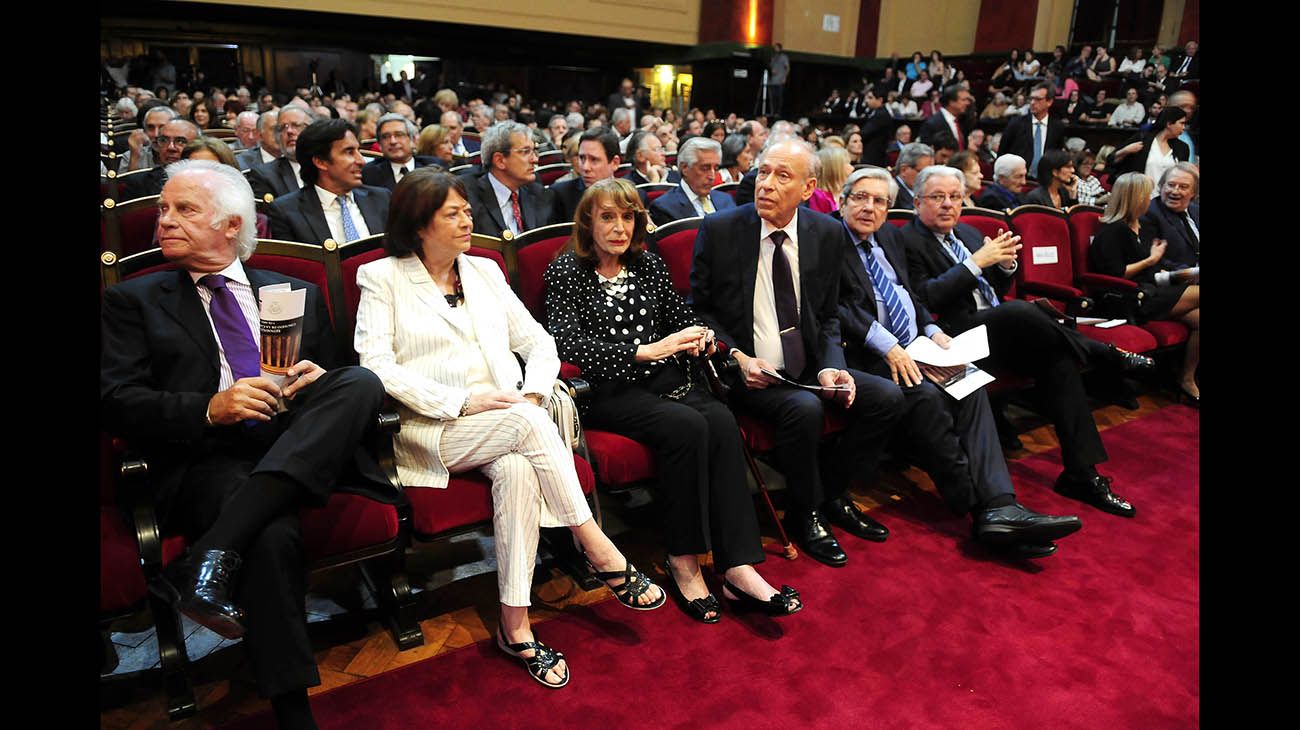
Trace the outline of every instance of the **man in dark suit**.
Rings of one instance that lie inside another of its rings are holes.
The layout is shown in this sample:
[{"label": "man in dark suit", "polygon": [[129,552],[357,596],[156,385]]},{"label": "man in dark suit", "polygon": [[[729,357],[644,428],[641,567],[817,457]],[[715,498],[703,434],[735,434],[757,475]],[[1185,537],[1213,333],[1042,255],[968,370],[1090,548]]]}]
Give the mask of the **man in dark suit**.
[{"label": "man in dark suit", "polygon": [[1183,56],[1171,65],[1169,75],[1177,79],[1199,79],[1199,59],[1198,50],[1199,46],[1197,41],[1191,40],[1185,44]]},{"label": "man in dark suit", "polygon": [[915,142],[903,146],[900,150],[895,166],[895,181],[898,187],[896,199],[891,208],[911,209],[913,205],[913,186],[920,172],[926,168],[935,164],[935,152],[933,148],[923,143]]},{"label": "man in dark suit", "polygon": [[1108,346],[1061,325],[1040,308],[1024,300],[1001,301],[1017,270],[1018,237],[1007,232],[993,240],[984,237],[973,227],[959,223],[964,195],[964,175],[954,167],[934,166],[923,171],[917,178],[916,218],[901,230],[906,240],[909,275],[916,297],[937,315],[945,332],[958,333],[986,324],[990,356],[983,362],[994,375],[1009,373],[1032,376],[1060,440],[1064,470],[1056,482],[1057,490],[1115,515],[1134,516],[1133,505],[1110,491],[1110,478],[1099,475],[1094,465],[1108,458],[1091,414],[1079,371],[1080,366],[1090,363],[1126,370],[1152,367],[1151,359]]},{"label": "man in dark suit", "polygon": [[302,186],[301,166],[297,159],[296,150],[298,138],[312,120],[309,114],[299,106],[285,106],[279,111],[276,123],[276,133],[281,156],[273,162],[255,165],[249,169],[248,180],[256,198],[262,200],[274,199],[300,190]]},{"label": "man in dark suit", "polygon": [[152,142],[154,159],[156,166],[146,172],[131,175],[123,187],[123,199],[128,200],[161,193],[166,179],[165,167],[179,161],[184,147],[190,142],[202,136],[201,130],[192,122],[186,119],[176,118],[166,123]]},{"label": "man in dark suit", "polygon": [[1043,557],[1056,551],[1053,541],[1080,528],[1078,517],[1054,517],[1036,514],[1019,505],[1001,449],[986,392],[980,388],[959,401],[945,394],[922,374],[925,366],[916,364],[905,347],[920,336],[926,336],[945,349],[951,339],[932,319],[924,304],[912,295],[903,240],[894,227],[886,224],[886,214],[894,182],[886,169],[866,168],[854,172],[845,182],[841,209],[837,212],[850,236],[840,279],[839,314],[847,364],[865,372],[892,379],[905,396],[906,410],[891,439],[891,450],[909,458],[928,472],[950,508],[958,514],[972,514],[975,539],[1009,547],[1022,557]]},{"label": "man in dark suit", "polygon": [[965,148],[965,140],[968,130],[963,127],[967,112],[973,101],[973,97],[969,91],[955,85],[945,89],[940,97],[941,109],[922,124],[919,133],[918,141],[937,147],[936,142],[937,135],[942,132],[950,133],[956,142],[957,152]]},{"label": "man in dark suit", "polygon": [[333,119],[316,122],[303,131],[296,141],[295,149],[304,185],[301,190],[275,199],[268,211],[273,238],[321,244],[328,238],[341,243],[383,232],[387,221],[390,192],[384,188],[361,185],[364,157],[360,154],[356,125],[345,120]]},{"label": "man in dark suit", "polygon": [[1017,207],[1023,203],[1022,191],[1024,187],[1027,173],[1025,160],[1016,154],[1002,154],[995,160],[993,168],[994,183],[986,185],[975,200],[976,206],[999,211]]},{"label": "man in dark suit", "polygon": [[414,144],[419,131],[414,123],[401,114],[389,113],[379,118],[376,127],[376,134],[380,144],[383,157],[372,160],[363,167],[362,180],[365,185],[385,188],[391,192],[396,186],[400,177],[420,167],[431,165],[441,166],[438,158],[414,155]]},{"label": "man in dark suit", "polygon": [[734,200],[727,193],[710,190],[721,160],[721,145],[715,140],[703,137],[693,137],[682,144],[678,151],[677,161],[683,176],[677,187],[662,195],[650,206],[650,216],[657,227],[683,218],[702,216],[736,207]]},{"label": "man in dark suit", "polygon": [[[632,161],[633,167],[627,178],[634,186],[654,182],[678,183],[682,178],[678,169],[668,169],[662,143],[655,133],[644,130],[638,130],[632,134],[628,141],[626,158]],[[653,181],[651,177],[658,177]]]},{"label": "man in dark suit", "polygon": [[[691,305],[739,363],[740,379],[731,390],[731,406],[773,424],[777,437],[776,459],[788,483],[791,504],[785,518],[790,535],[810,557],[832,566],[843,566],[848,559],[829,527],[832,523],[864,539],[882,541],[889,535],[887,528],[863,514],[845,492],[850,478],[875,471],[885,439],[902,412],[903,398],[897,387],[883,378],[845,369],[838,314],[839,273],[844,260],[845,232],[835,219],[798,206],[815,191],[814,153],[807,143],[792,139],[770,145],[760,158],[755,202],[705,217],[697,237],[691,275]],[[850,421],[844,430],[822,440],[825,408],[842,408]],[[844,388],[838,391],[798,389],[768,374],[781,373],[790,380],[807,385]]]},{"label": "man in dark suit", "polygon": [[[324,503],[344,475],[358,474],[379,484],[363,485],[364,494],[395,500],[376,464],[358,448],[385,395],[376,375],[359,367],[333,367],[336,354],[322,294],[313,284],[242,266],[255,248],[253,193],[237,170],[208,160],[177,162],[161,195],[158,237],[164,254],[179,269],[140,276],[105,290],[102,304],[101,417],[109,432],[126,437],[148,460],[156,508],[164,533],[187,536],[191,554],[154,589],[176,603],[184,614],[229,639],[244,635],[261,695],[270,698],[281,728],[315,728],[305,689],[320,683],[303,612],[306,579],[298,509]],[[276,282],[307,290],[300,354],[283,384],[260,376],[258,290]],[[277,399],[288,408],[277,414]]]},{"label": "man in dark suit", "polygon": [[[556,183],[550,187],[553,210],[551,218],[553,223],[572,222],[578,204],[587,187],[599,180],[613,177],[621,162],[618,135],[613,131],[603,126],[585,130],[579,138],[579,178]],[[637,190],[642,204],[648,208],[645,191]]]},{"label": "man in dark suit", "polygon": [[1199,192],[1199,172],[1196,166],[1186,162],[1178,162],[1163,173],[1159,182],[1160,196],[1152,202],[1147,212],[1141,218],[1139,237],[1146,244],[1155,239],[1164,239],[1168,244],[1163,258],[1165,262],[1175,263],[1185,268],[1199,266],[1200,228],[1199,205],[1192,202]]},{"label": "man in dark suit", "polygon": [[[798,138],[797,128],[789,121],[782,120],[774,123],[770,129],[763,134],[764,142],[755,152],[754,159],[757,159],[762,150],[784,140]],[[737,206],[754,202],[755,182],[757,175],[757,166],[754,166],[742,176],[736,192],[735,202]],[[808,199],[799,204],[808,208]],[[751,130],[755,129],[751,125]]]},{"label": "man in dark suit", "polygon": [[537,160],[535,144],[527,126],[513,121],[496,124],[483,135],[481,150],[487,170],[465,179],[474,219],[474,232],[499,237],[512,238],[528,230],[552,223],[550,193],[537,183],[534,170]]},{"label": "man in dark suit", "polygon": [[1045,150],[1063,148],[1065,136],[1065,121],[1050,114],[1055,91],[1050,83],[1042,82],[1032,88],[1029,95],[1029,113],[1017,116],[1007,123],[999,148],[999,154],[1015,154],[1027,161],[1028,176],[1035,177],[1038,161]]},{"label": "man in dark suit", "polygon": [[866,113],[862,119],[860,131],[863,141],[862,162],[882,167],[888,167],[886,147],[893,134],[894,125],[890,115],[883,107],[884,99],[869,88],[865,93]]},{"label": "man in dark suit", "polygon": [[278,113],[275,109],[261,113],[257,119],[257,129],[259,137],[259,142],[257,146],[239,153],[236,157],[237,166],[242,170],[251,170],[252,167],[273,162],[280,156],[280,151],[276,129],[278,118]]}]

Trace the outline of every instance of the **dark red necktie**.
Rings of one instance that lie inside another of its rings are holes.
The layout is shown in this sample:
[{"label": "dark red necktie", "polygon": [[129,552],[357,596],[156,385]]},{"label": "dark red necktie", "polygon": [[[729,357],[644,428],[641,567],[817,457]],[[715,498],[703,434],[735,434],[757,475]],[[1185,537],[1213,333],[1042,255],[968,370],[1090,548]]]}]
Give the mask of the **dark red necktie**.
[{"label": "dark red necktie", "polygon": [[512,208],[512,214],[514,217],[517,230],[517,233],[521,233],[526,230],[522,215],[517,191],[512,191],[510,195],[510,201]]}]

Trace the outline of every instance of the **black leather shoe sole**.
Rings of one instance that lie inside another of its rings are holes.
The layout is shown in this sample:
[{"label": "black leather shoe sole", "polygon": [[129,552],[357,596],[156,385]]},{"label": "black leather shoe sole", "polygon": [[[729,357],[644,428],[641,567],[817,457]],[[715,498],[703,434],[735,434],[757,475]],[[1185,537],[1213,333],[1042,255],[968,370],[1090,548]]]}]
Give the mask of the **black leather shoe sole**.
[{"label": "black leather shoe sole", "polygon": [[1108,492],[1104,494],[1093,492],[1084,494],[1067,488],[1063,488],[1058,485],[1053,489],[1060,495],[1080,501],[1108,513],[1123,517],[1134,518],[1137,510],[1131,506],[1125,507],[1114,493]]},{"label": "black leather shoe sole", "polygon": [[242,638],[246,630],[240,621],[223,613],[213,611],[206,606],[189,602],[182,602],[178,607],[181,613],[197,623],[228,639]]},{"label": "black leather shoe sole", "polygon": [[[796,540],[795,543],[804,554],[823,564],[833,567],[842,567],[847,564],[847,557],[836,542],[828,544],[820,542],[819,546]],[[827,554],[827,550],[834,550],[839,554]]]},{"label": "black leather shoe sole", "polygon": [[1079,530],[1083,524],[1079,520],[1055,521],[1038,524],[1017,525],[997,524],[978,525],[975,530],[976,538],[993,545],[1034,544],[1045,544],[1063,538]]},{"label": "black leather shoe sole", "polygon": [[862,519],[866,524],[855,519],[837,516],[827,518],[831,524],[859,538],[875,542],[885,542],[890,534],[888,528],[864,514]]},{"label": "black leather shoe sole", "polygon": [[1051,556],[1057,552],[1058,546],[1053,542],[1041,544],[1023,543],[1005,546],[1004,549],[1008,557],[1023,559],[1039,559]]}]

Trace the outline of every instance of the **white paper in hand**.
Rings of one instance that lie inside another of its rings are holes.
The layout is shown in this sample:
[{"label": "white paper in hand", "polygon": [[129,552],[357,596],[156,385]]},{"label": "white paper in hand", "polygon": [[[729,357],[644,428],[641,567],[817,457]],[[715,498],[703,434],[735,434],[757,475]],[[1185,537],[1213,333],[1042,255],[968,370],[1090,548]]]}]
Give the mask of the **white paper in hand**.
[{"label": "white paper in hand", "polygon": [[[261,287],[259,291],[261,375],[283,388],[287,385],[286,376],[287,370],[299,361],[303,329],[306,289],[290,290],[288,282]],[[282,412],[285,408],[281,399],[277,410]]]},{"label": "white paper in hand", "polygon": [[976,362],[989,356],[989,350],[986,325],[981,325],[967,331],[952,339],[948,349],[942,348],[928,337],[918,337],[905,348],[909,355],[918,362],[944,367]]}]

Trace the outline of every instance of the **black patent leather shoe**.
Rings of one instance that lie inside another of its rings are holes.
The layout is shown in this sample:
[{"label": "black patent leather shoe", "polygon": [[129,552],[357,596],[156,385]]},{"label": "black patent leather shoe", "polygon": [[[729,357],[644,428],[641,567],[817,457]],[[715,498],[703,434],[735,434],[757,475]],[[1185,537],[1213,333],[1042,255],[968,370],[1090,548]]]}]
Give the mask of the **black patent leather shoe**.
[{"label": "black patent leather shoe", "polygon": [[668,591],[682,611],[691,618],[704,624],[717,624],[721,618],[720,603],[715,595],[711,593],[704,598],[686,599],[673,576],[670,560],[666,558],[663,562],[662,566],[666,574]]},{"label": "black patent leather shoe", "polygon": [[763,601],[743,591],[723,578],[724,594],[735,608],[758,611],[774,617],[786,616],[797,612],[802,609],[803,605],[798,591],[788,585],[783,585],[778,593],[773,594],[767,601]]},{"label": "black patent leather shoe", "polygon": [[887,527],[862,512],[848,496],[842,496],[826,503],[823,508],[823,514],[830,523],[860,538],[877,542],[884,542],[890,533]]},{"label": "black patent leather shoe", "polygon": [[1076,516],[1056,516],[1036,513],[1017,503],[1012,505],[979,511],[974,515],[973,530],[975,539],[994,545],[1029,544],[1040,545],[1054,541],[1073,533],[1082,528],[1081,520]]},{"label": "black patent leather shoe", "polygon": [[789,512],[784,520],[787,531],[794,542],[808,555],[819,562],[834,567],[843,567],[847,562],[847,557],[826,522],[816,509],[800,514]]},{"label": "black patent leather shoe", "polygon": [[1006,557],[1016,559],[1039,559],[1051,556],[1057,552],[1058,546],[1052,542],[1040,543],[1020,543],[1001,547]]},{"label": "black patent leather shoe", "polygon": [[181,612],[196,622],[226,638],[232,639],[242,637],[245,631],[243,624],[244,612],[230,600],[229,595],[242,560],[234,551],[216,550],[207,550],[193,558],[192,584],[187,584],[188,590],[182,590],[178,607]]},{"label": "black patent leather shoe", "polygon": [[1127,351],[1110,344],[1108,346],[1111,351],[1116,364],[1121,372],[1128,372],[1151,369],[1155,365],[1154,360],[1150,357]]},{"label": "black patent leather shoe", "polygon": [[1089,504],[1103,511],[1123,517],[1135,517],[1136,509],[1127,501],[1110,490],[1111,478],[1096,474],[1087,479],[1071,476],[1063,473],[1058,477],[1054,488],[1057,493]]}]

